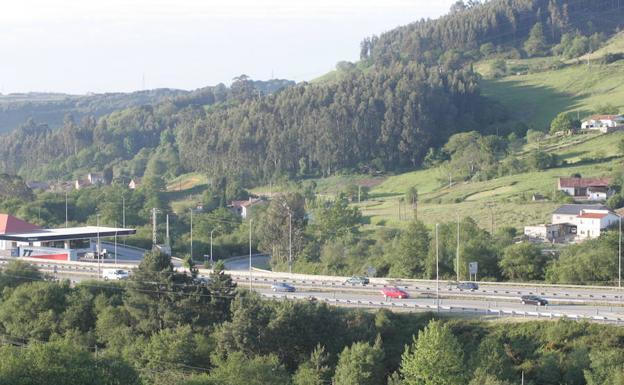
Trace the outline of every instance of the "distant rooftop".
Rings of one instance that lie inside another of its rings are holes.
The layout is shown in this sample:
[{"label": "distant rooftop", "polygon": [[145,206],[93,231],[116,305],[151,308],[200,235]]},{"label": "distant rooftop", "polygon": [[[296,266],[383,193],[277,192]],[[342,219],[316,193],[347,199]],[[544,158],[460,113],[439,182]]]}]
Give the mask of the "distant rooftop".
[{"label": "distant rooftop", "polygon": [[604,210],[611,211],[607,206],[600,204],[565,204],[556,209],[553,213],[563,215],[579,215],[582,210]]},{"label": "distant rooftop", "polygon": [[125,236],[135,234],[135,229],[88,226],[83,227],[78,227],[51,229],[34,229],[21,232],[13,232],[0,234],[0,240],[6,240],[26,242],[41,241],[66,240],[85,239],[100,237]]},{"label": "distant rooftop", "polygon": [[559,186],[566,188],[576,188],[599,187],[609,187],[612,178],[604,177],[598,178],[559,178]]}]

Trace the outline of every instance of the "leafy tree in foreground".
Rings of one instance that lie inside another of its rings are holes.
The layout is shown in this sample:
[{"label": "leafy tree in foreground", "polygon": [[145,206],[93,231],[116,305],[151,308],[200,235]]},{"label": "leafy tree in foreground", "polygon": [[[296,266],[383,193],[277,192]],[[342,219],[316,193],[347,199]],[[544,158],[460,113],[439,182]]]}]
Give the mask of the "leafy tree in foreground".
[{"label": "leafy tree in foreground", "polygon": [[324,347],[319,344],[315,350],[312,353],[309,360],[301,364],[294,375],[293,380],[294,385],[324,385],[330,383],[331,379],[331,370],[328,364],[328,357]]},{"label": "leafy tree in foreground", "polygon": [[524,242],[508,246],[504,252],[503,257],[499,263],[503,273],[510,281],[526,281],[543,279],[547,260],[541,251],[539,247],[529,242]]},{"label": "leafy tree in foreground", "polygon": [[573,126],[573,122],[569,115],[565,112],[561,112],[555,117],[551,123],[550,129],[550,133],[562,132],[566,132],[574,128]]},{"label": "leafy tree in foreground", "polygon": [[384,353],[381,347],[381,340],[378,338],[374,346],[364,342],[355,343],[350,347],[346,347],[340,355],[334,377],[334,385],[377,385],[382,383],[384,378],[383,364],[383,359]]},{"label": "leafy tree in foreground", "polygon": [[466,383],[462,348],[450,329],[439,321],[431,321],[427,327],[418,333],[418,338],[414,337],[412,345],[407,347],[403,355],[400,372],[404,379],[404,385],[460,385]]}]

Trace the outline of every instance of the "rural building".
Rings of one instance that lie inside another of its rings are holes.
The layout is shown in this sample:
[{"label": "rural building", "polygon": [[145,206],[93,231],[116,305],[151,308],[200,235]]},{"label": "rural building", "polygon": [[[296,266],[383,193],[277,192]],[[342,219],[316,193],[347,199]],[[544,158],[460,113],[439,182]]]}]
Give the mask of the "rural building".
[{"label": "rural building", "polygon": [[132,229],[91,226],[53,229],[44,229],[39,226],[32,224],[10,215],[0,213],[0,255],[19,257],[25,257],[56,260],[70,260],[75,261],[89,253],[97,252],[97,240],[109,237],[120,237],[135,234],[136,230]]},{"label": "rural building", "polygon": [[249,200],[245,200],[233,201],[228,206],[232,211],[244,219],[248,216],[251,208],[256,205],[264,202],[263,200],[256,198],[251,198],[250,196]]},{"label": "rural building", "polygon": [[130,189],[134,189],[138,188],[141,184],[141,178],[139,177],[133,177],[130,181],[128,185],[128,186]]},{"label": "rural building", "polygon": [[619,215],[613,212],[606,206],[599,204],[567,204],[559,207],[553,212],[551,224],[544,224],[532,226],[525,226],[524,231],[524,235],[531,240],[536,241],[546,241],[556,243],[576,242],[599,237],[605,229],[615,225],[619,220]]},{"label": "rural building", "polygon": [[595,115],[582,122],[581,129],[596,130],[606,133],[613,131],[619,128],[624,125],[624,116],[620,115]]},{"label": "rural building", "polygon": [[611,179],[606,177],[596,178],[580,178],[573,177],[569,178],[559,178],[558,180],[557,189],[564,192],[576,199],[580,200],[601,201],[605,201],[612,195],[614,191],[610,189]]},{"label": "rural building", "polygon": [[92,185],[106,184],[106,181],[103,173],[101,172],[96,172],[92,173],[87,173],[87,178],[88,182]]}]

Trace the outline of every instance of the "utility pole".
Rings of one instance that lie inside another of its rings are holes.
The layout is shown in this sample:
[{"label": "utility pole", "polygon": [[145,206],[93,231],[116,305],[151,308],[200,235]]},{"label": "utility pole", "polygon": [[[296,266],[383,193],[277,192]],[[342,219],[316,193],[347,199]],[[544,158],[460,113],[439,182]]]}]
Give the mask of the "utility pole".
[{"label": "utility pole", "polygon": [[210,256],[211,268],[213,265],[213,235],[214,231],[218,229],[219,226],[218,226],[211,230],[210,235]]},{"label": "utility pole", "polygon": [[289,274],[292,274],[292,213],[289,209]]},{"label": "utility pole", "polygon": [[66,189],[65,194],[65,228],[69,227],[68,226],[68,192]]},{"label": "utility pole", "polygon": [[437,222],[435,226],[436,249],[436,307],[438,313],[439,311],[439,225]]},{"label": "utility pole", "polygon": [[252,289],[252,246],[251,242],[252,238],[252,219],[250,219],[249,222],[249,287],[251,291]]},{"label": "utility pole", "polygon": [[358,203],[361,203],[361,187],[362,186],[358,185]]},{"label": "utility pole", "polygon": [[102,277],[101,276],[101,265],[100,260],[101,262],[100,249],[100,239],[99,228],[100,230],[99,223],[99,219],[100,215],[98,212],[96,215],[97,239],[96,250],[97,253],[98,261],[98,278]]},{"label": "utility pole", "polygon": [[193,210],[191,207],[190,214],[190,255],[191,261],[193,258]]},{"label": "utility pole", "polygon": [[157,246],[157,213],[158,209],[153,207],[152,212],[152,221],[153,227],[152,236],[153,246],[153,250],[155,250]]},{"label": "utility pole", "polygon": [[622,269],[622,219],[620,215],[619,217],[619,242],[618,247],[619,245],[618,252],[619,257],[618,270],[618,288],[621,289]]},{"label": "utility pole", "polygon": [[169,223],[169,214],[166,214],[166,245],[169,249],[170,251],[170,240]]},{"label": "utility pole", "polygon": [[457,216],[457,238],[456,259],[456,270],[457,280],[459,283],[460,279],[460,274],[459,270],[460,266],[459,258],[460,252],[460,222],[459,213]]},{"label": "utility pole", "polygon": [[122,226],[124,229],[126,225],[125,220],[125,197],[123,193],[122,196]]}]

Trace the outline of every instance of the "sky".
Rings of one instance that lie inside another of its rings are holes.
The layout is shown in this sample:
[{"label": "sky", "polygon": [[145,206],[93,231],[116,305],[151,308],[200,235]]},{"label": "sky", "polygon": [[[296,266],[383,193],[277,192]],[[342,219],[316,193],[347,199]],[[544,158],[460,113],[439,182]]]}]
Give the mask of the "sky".
[{"label": "sky", "polygon": [[256,80],[283,78],[300,81],[313,79],[333,69],[339,60],[357,61],[359,56],[359,44],[363,38],[424,18],[435,18],[445,14],[455,0],[0,0],[0,94],[31,91],[82,94],[90,92],[123,92],[164,87],[190,90],[220,83],[229,84],[235,76],[245,74]]}]

